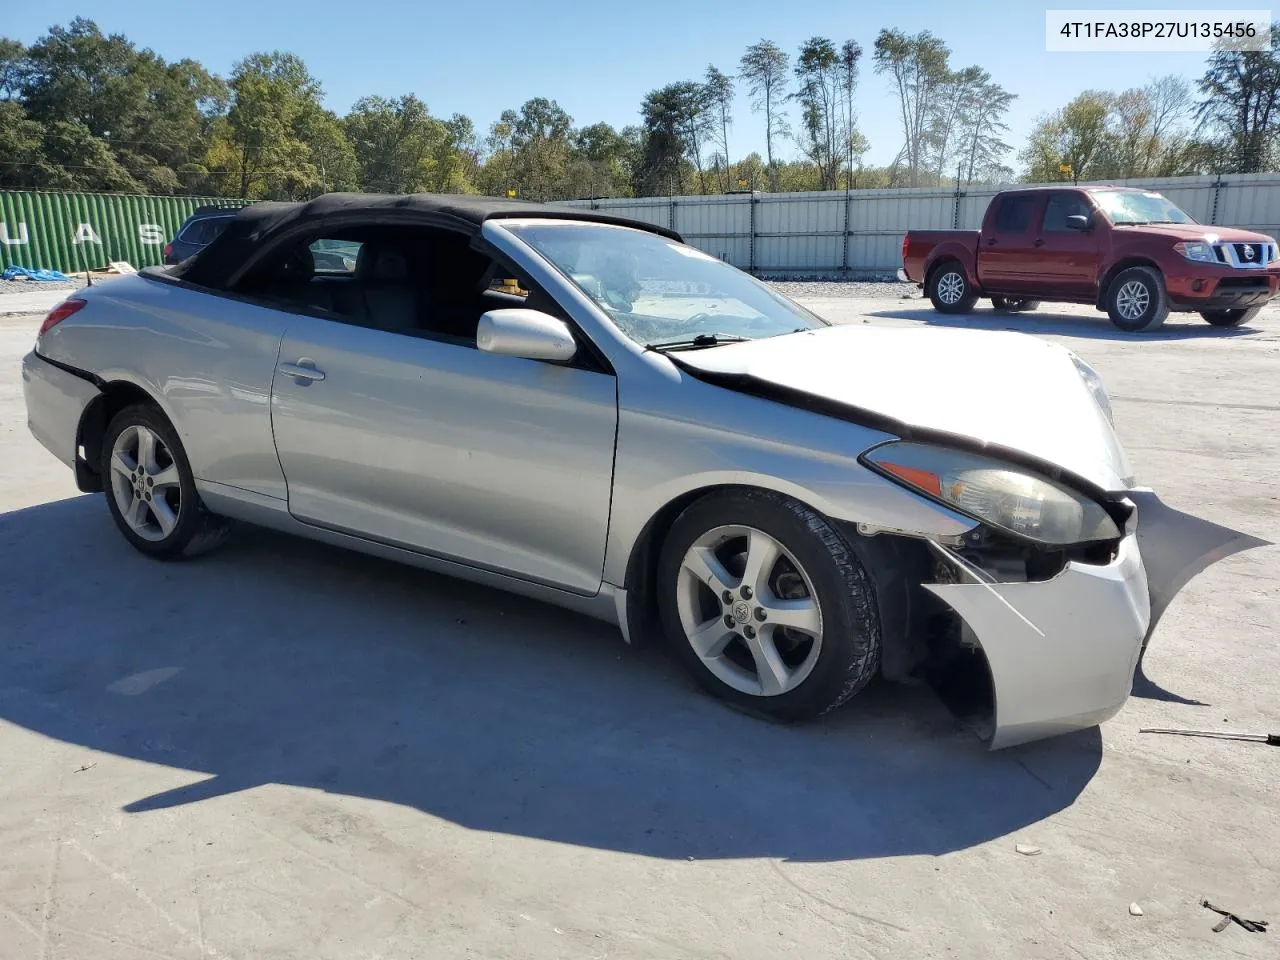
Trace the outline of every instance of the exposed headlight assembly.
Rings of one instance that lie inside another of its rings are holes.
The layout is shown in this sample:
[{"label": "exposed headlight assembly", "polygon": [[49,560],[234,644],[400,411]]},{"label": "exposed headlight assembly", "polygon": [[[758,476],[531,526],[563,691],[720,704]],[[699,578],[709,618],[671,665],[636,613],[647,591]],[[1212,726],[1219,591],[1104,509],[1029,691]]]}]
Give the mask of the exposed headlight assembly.
[{"label": "exposed headlight assembly", "polygon": [[1109,395],[1098,373],[1089,365],[1072,352],[1071,358],[1086,386],[1090,391],[1095,401],[1106,417],[1108,421],[1114,425],[1114,417]]},{"label": "exposed headlight assembly", "polygon": [[889,478],[990,526],[1046,545],[1063,546],[1119,539],[1121,534],[1114,520],[1100,504],[1047,478],[1000,461],[962,451],[908,441],[893,441],[870,450],[862,459]]}]

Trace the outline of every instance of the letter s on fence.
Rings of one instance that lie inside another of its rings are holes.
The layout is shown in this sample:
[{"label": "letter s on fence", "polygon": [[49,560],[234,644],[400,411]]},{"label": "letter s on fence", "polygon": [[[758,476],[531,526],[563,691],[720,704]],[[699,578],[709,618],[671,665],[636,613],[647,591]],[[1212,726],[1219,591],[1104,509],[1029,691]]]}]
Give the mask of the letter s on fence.
[{"label": "letter s on fence", "polygon": [[144,245],[163,245],[166,241],[165,233],[163,229],[160,225],[143,223],[138,225],[139,242]]}]

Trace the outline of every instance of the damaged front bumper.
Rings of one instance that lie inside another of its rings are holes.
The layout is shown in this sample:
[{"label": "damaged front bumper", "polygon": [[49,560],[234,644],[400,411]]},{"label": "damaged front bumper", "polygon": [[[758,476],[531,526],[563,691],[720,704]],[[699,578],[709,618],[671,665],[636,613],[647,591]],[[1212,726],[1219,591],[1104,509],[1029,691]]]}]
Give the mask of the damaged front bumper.
[{"label": "damaged front bumper", "polygon": [[961,582],[924,585],[959,615],[980,644],[990,671],[996,711],[989,745],[995,749],[1091,727],[1113,716],[1127,700],[1140,656],[1159,618],[1178,591],[1198,573],[1221,558],[1265,542],[1171,509],[1148,489],[1126,493],[1133,510],[1113,558],[1104,565],[1070,561],[1051,579],[1029,582],[997,582],[937,543],[934,548],[952,561]]}]

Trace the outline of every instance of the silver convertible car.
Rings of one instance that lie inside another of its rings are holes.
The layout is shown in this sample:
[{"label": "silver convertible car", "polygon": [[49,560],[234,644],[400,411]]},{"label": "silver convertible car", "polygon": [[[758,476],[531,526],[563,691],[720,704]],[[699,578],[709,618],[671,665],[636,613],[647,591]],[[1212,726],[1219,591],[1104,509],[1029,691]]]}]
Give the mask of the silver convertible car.
[{"label": "silver convertible car", "polygon": [[744,273],[683,243],[671,230],[575,209],[462,197],[333,195],[305,203],[257,203],[242,210],[214,243],[180,264],[102,283],[68,298],[47,316],[22,370],[30,429],[88,491],[100,491],[124,538],[148,556],[170,560],[216,546],[234,520],[259,524],[540,598],[618,623],[629,641],[660,634],[701,686],[742,709],[781,721],[815,718],[848,701],[878,674],[904,682],[958,673],[979,677],[990,722],[981,728],[996,748],[1094,725],[1124,704],[1149,633],[1173,594],[1204,565],[1257,541],[1172,510],[1136,481],[1112,427],[1109,400],[1095,372],[1066,349],[1023,334],[831,325]]}]

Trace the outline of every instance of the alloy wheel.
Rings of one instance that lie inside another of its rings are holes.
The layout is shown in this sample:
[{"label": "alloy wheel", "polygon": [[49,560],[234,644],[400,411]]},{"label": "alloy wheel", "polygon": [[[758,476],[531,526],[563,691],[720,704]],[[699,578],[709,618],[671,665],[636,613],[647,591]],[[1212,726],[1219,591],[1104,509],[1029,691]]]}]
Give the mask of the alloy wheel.
[{"label": "alloy wheel", "polygon": [[1150,293],[1146,284],[1140,281],[1134,280],[1124,284],[1118,292],[1116,298],[1116,311],[1126,320],[1137,320],[1141,318],[1147,313],[1150,303]]},{"label": "alloy wheel", "polygon": [[113,445],[110,459],[111,487],[115,505],[128,527],[141,538],[153,542],[161,541],[170,535],[178,523],[182,507],[180,476],[171,452],[157,433],[144,425],[130,425],[118,434]]},{"label": "alloy wheel", "polygon": [[954,305],[962,299],[965,289],[965,280],[958,272],[948,272],[939,278],[937,285],[937,295],[939,300],[948,305]]},{"label": "alloy wheel", "polygon": [[822,616],[811,578],[792,554],[777,539],[748,525],[714,527],[698,538],[685,553],[677,579],[677,611],[687,641],[710,672],[738,692],[763,697],[777,696],[795,689],[810,675],[819,657],[822,641]]}]

